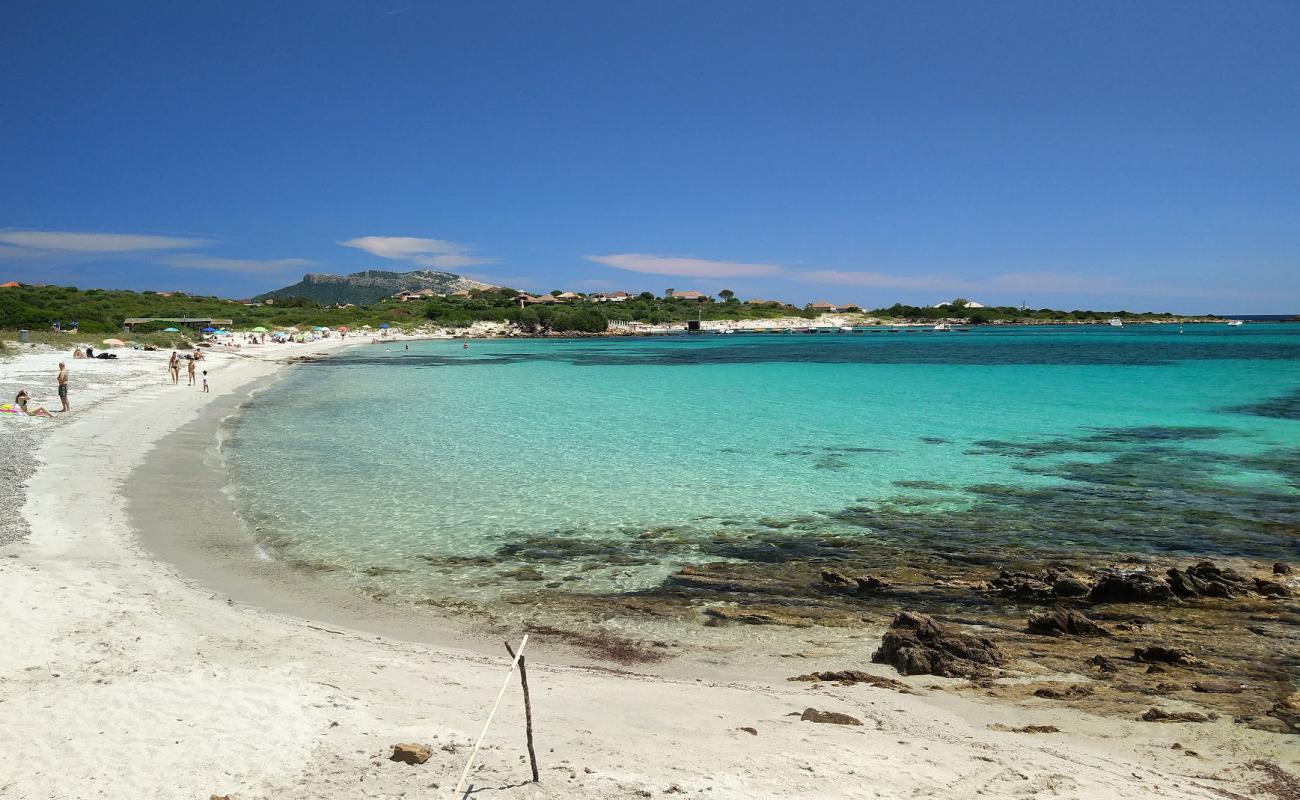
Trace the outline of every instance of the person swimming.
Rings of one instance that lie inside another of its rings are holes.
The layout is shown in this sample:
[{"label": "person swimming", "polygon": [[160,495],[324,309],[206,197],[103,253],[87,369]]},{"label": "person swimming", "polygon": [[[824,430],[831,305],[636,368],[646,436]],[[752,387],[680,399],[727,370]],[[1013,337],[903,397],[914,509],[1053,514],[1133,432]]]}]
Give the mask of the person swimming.
[{"label": "person swimming", "polygon": [[46,417],[53,418],[52,414],[42,407],[29,408],[28,404],[31,398],[25,389],[19,391],[15,398],[14,402],[23,413],[33,417]]}]

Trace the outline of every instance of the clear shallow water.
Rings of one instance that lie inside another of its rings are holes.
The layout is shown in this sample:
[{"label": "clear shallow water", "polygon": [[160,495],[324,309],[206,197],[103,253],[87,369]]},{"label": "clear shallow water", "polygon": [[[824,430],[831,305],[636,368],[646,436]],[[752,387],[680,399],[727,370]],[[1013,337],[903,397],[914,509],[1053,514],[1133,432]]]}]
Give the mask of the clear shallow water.
[{"label": "clear shallow water", "polygon": [[1300,534],[1300,325],[1175,326],[978,329],[972,332],[558,340],[411,343],[409,350],[370,345],[299,369],[258,396],[225,443],[237,505],[268,552],[295,567],[399,600],[496,602],[524,590],[603,594],[653,588],[685,562],[874,559],[889,565],[937,559],[986,563],[1021,553],[1170,553],[1295,558]]}]

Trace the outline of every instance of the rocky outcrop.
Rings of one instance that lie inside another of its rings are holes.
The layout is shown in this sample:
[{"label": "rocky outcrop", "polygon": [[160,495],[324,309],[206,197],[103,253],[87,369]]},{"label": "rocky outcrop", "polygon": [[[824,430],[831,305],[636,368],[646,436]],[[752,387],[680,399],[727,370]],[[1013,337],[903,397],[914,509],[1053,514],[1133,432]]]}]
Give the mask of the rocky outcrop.
[{"label": "rocky outcrop", "polygon": [[1135,648],[1133,660],[1143,663],[1152,664],[1169,664],[1186,667],[1201,666],[1205,663],[1185,650],[1157,645],[1140,648]]},{"label": "rocky outcrop", "polygon": [[351,303],[358,305],[369,305],[401,292],[427,289],[440,294],[479,289],[491,289],[499,287],[451,273],[423,269],[403,273],[381,270],[369,270],[343,275],[308,273],[298,283],[257,296],[254,300],[304,298],[326,305]]},{"label": "rocky outcrop", "polygon": [[1094,603],[1134,603],[1167,601],[1174,598],[1174,593],[1167,583],[1144,572],[1127,572],[1113,571],[1105,574],[1092,586],[1087,599]]},{"label": "rocky outcrop", "polygon": [[1184,598],[1206,597],[1227,598],[1243,596],[1253,593],[1253,582],[1231,569],[1221,568],[1209,561],[1202,561],[1184,570],[1172,568],[1167,571],[1167,581],[1170,588],[1177,596]]},{"label": "rocky outcrop", "polygon": [[1089,584],[1065,570],[1049,569],[1038,573],[1017,572],[1004,570],[988,584],[988,588],[999,596],[1011,599],[1046,601],[1056,599],[1081,597],[1089,593]]},{"label": "rocky outcrop", "polygon": [[1027,632],[1041,635],[1060,636],[1101,637],[1113,635],[1108,629],[1096,623],[1080,612],[1057,607],[1051,611],[1031,615],[1027,624]]},{"label": "rocky outcrop", "polygon": [[801,715],[800,720],[818,723],[857,726],[863,725],[862,721],[850,715],[838,712],[822,711],[809,707]]},{"label": "rocky outcrop", "polygon": [[880,648],[872,655],[872,662],[892,665],[904,675],[928,674],[950,677],[971,677],[985,673],[992,667],[1001,666],[1007,660],[998,646],[988,639],[950,630],[939,625],[930,616],[909,612],[902,612],[896,616],[890,628],[883,636]]},{"label": "rocky outcrop", "polygon": [[423,764],[433,755],[431,749],[425,745],[410,743],[400,743],[393,746],[393,751],[388,760],[413,765]]}]

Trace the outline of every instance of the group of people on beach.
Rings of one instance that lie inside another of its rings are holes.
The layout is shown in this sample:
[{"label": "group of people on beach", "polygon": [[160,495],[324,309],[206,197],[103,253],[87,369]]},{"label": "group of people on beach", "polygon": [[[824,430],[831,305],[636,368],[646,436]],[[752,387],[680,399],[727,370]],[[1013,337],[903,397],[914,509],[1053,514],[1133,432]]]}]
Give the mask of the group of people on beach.
[{"label": "group of people on beach", "polygon": [[[53,414],[43,407],[31,405],[31,397],[26,389],[21,389],[17,394],[14,400],[14,404],[20,412],[33,417],[46,417],[53,418]],[[65,362],[60,362],[57,377],[57,394],[61,402],[61,413],[71,412],[69,398],[69,374]]]},{"label": "group of people on beach", "polygon": [[[186,368],[189,386],[195,386],[197,379],[197,363],[205,359],[201,350],[196,348],[192,354],[186,354],[183,358],[178,351],[173,351],[169,359],[168,369],[172,384],[178,385],[181,366],[181,362],[186,360]],[[202,372],[202,393],[209,393],[208,372],[205,368]]]}]

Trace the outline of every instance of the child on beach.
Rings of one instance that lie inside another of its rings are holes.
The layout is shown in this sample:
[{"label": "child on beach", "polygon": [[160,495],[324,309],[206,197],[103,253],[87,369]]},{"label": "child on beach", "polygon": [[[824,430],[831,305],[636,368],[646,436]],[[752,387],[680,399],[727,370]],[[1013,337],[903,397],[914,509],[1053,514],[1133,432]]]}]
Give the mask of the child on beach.
[{"label": "child on beach", "polygon": [[196,361],[192,358],[187,362],[188,382],[188,386],[194,386],[196,382]]},{"label": "child on beach", "polygon": [[209,388],[207,375],[208,375],[207,369],[202,372],[202,393],[209,393]]}]

